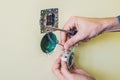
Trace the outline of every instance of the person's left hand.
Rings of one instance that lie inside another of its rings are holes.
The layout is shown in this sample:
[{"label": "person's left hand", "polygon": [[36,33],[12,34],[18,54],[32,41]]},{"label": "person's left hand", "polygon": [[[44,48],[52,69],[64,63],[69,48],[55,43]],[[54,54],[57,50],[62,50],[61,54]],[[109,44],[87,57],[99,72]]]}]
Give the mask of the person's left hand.
[{"label": "person's left hand", "polygon": [[75,66],[73,66],[73,69],[71,71],[69,70],[68,69],[65,62],[63,61],[61,61],[61,56],[59,57],[58,58],[55,62],[53,67],[53,71],[59,80],[95,80],[92,76],[85,71],[81,69],[79,69]]}]

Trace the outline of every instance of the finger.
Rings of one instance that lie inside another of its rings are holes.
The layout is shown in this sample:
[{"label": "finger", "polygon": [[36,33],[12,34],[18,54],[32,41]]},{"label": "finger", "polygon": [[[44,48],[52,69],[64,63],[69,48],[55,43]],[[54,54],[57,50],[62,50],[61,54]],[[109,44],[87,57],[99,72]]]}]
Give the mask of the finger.
[{"label": "finger", "polygon": [[[61,31],[60,34],[60,41],[62,44],[63,46],[65,42],[66,42],[67,38],[67,32],[65,32]],[[69,31],[70,30],[68,26],[64,26],[63,29]]]},{"label": "finger", "polygon": [[67,78],[68,78],[72,75],[71,74],[68,69],[66,64],[63,60],[61,63],[61,73]]},{"label": "finger", "polygon": [[80,41],[84,42],[88,42],[90,39],[91,38],[87,38],[83,40]]},{"label": "finger", "polygon": [[[66,30],[68,31],[74,27],[74,20],[71,18],[70,18],[63,27],[63,28],[61,29]],[[67,38],[65,37],[67,37],[67,33],[62,31],[61,31],[60,35],[61,33],[60,37],[61,35],[60,39],[61,37],[61,42],[64,46],[65,41],[66,43]]]},{"label": "finger", "polygon": [[[75,43],[74,46],[79,46],[80,41],[79,41]],[[66,40],[68,40],[74,36],[69,36],[71,37]]]},{"label": "finger", "polygon": [[79,46],[79,43],[76,43],[75,46]]},{"label": "finger", "polygon": [[65,45],[64,46],[65,50],[69,50],[70,47],[80,40],[79,34],[77,32],[77,34],[73,36],[73,37],[66,41]]},{"label": "finger", "polygon": [[74,63],[73,68],[74,69],[79,69]]},{"label": "finger", "polygon": [[59,69],[61,65],[61,58],[62,54],[60,54],[56,60],[54,64],[53,69]]},{"label": "finger", "polygon": [[87,34],[81,32],[77,32],[76,35],[75,35],[71,38],[65,42],[64,48],[67,50],[70,50],[68,49],[76,43],[83,40],[87,37]]},{"label": "finger", "polygon": [[56,60],[53,67],[53,71],[57,77],[61,80],[64,80],[64,76],[62,74],[60,70],[61,64],[61,57],[60,59],[61,54]]},{"label": "finger", "polygon": [[73,65],[73,71],[74,73],[78,73],[84,75],[90,76],[90,74],[88,73],[83,69],[78,68],[76,65]]}]

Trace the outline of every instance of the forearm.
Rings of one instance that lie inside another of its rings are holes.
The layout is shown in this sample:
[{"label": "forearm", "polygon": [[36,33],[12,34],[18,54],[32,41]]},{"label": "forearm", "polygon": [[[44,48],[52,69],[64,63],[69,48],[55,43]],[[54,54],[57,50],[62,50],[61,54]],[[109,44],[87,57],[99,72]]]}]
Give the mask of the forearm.
[{"label": "forearm", "polygon": [[105,32],[119,32],[120,30],[120,24],[117,17],[112,17],[114,18],[105,18],[101,21],[102,23],[102,25],[105,29],[104,33]]}]

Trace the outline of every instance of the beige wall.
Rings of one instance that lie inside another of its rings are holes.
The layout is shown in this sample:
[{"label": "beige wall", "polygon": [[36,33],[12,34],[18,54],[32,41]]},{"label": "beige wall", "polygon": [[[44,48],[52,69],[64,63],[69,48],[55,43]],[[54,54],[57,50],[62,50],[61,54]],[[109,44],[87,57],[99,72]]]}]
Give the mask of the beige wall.
[{"label": "beige wall", "polygon": [[[120,0],[0,0],[0,80],[57,80],[55,76],[53,74],[51,70],[54,61],[61,52],[60,47],[61,46],[57,46],[53,54],[49,56],[50,55],[45,55],[40,49],[39,43],[40,44],[41,37],[45,34],[40,34],[39,25],[40,10],[42,9],[55,7],[59,8],[59,28],[61,28],[70,16],[76,16],[99,17],[103,17],[116,16],[120,14]],[[76,48],[76,62],[79,67],[83,68],[96,77],[97,80],[120,80],[120,33],[106,33],[95,38],[86,43],[82,43],[79,47]],[[59,39],[59,32],[56,32],[56,33]]]}]

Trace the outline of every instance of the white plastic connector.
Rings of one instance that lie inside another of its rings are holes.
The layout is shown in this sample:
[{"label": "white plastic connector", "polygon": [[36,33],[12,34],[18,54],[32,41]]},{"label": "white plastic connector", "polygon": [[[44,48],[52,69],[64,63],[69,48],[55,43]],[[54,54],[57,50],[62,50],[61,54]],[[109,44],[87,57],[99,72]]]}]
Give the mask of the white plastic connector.
[{"label": "white plastic connector", "polygon": [[62,57],[61,56],[61,60],[67,62],[68,56],[68,52],[66,51],[64,51],[64,53]]}]

